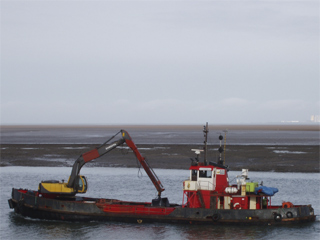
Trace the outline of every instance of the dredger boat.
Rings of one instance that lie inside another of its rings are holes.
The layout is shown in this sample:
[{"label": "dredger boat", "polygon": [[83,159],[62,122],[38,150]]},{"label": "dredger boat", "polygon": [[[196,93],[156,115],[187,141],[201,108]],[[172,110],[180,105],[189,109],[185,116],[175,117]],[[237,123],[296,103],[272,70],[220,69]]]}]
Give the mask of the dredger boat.
[{"label": "dredger boat", "polygon": [[[220,141],[220,157],[216,163],[207,161],[207,145],[208,123],[203,130],[205,138],[203,149],[193,149],[198,156],[191,162],[189,179],[183,182],[183,199],[182,204],[171,204],[167,198],[162,198],[161,193],[165,190],[158,177],[138,150],[128,133],[124,130],[120,131],[122,138],[110,144],[109,143],[116,135],[98,147],[80,156],[74,164],[68,182],[63,182],[52,180],[41,182],[37,191],[25,189],[12,189],[12,198],[8,200],[9,206],[18,214],[32,218],[69,221],[114,221],[144,223],[159,222],[193,224],[285,224],[315,221],[316,216],[311,205],[295,205],[290,202],[285,202],[278,206],[271,205],[271,197],[279,190],[271,187],[261,186],[254,182],[247,182],[248,176],[248,169],[243,169],[237,180],[237,184],[230,185],[228,178],[228,168],[222,159],[221,154],[224,150],[221,146],[223,136],[219,136]],[[158,197],[150,202],[134,202],[111,199],[81,197],[75,195],[87,192],[87,179],[83,176],[79,175],[81,167],[88,162],[105,154],[125,143],[130,147],[158,191]],[[204,155],[204,162],[199,162],[199,156],[202,151]]]}]

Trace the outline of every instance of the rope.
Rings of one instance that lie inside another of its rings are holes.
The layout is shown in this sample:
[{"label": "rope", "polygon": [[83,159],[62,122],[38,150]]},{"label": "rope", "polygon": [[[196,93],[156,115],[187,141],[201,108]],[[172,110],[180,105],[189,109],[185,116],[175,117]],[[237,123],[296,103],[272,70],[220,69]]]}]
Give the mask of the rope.
[{"label": "rope", "polygon": [[231,181],[228,182],[230,183],[236,179],[238,177],[234,177]]},{"label": "rope", "polygon": [[142,178],[143,177],[141,169],[141,164],[138,159],[137,157],[136,160],[138,169],[138,173],[137,174],[138,178]]}]

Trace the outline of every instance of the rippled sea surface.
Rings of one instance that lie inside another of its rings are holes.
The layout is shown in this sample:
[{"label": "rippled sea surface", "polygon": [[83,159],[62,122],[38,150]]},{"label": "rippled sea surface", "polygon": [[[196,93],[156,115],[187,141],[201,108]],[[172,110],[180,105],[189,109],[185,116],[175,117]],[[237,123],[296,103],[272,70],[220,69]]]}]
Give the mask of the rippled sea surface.
[{"label": "rippled sea surface", "polygon": [[[14,213],[9,207],[7,201],[10,197],[12,187],[19,188],[37,189],[38,183],[42,180],[54,179],[58,180],[67,179],[71,172],[71,168],[45,167],[1,167],[0,172],[1,192],[0,213],[1,225],[0,239],[191,239],[306,239],[320,239],[320,223],[319,218],[313,223],[285,226],[212,226],[161,224],[133,224],[113,222],[92,222],[86,223],[36,220],[22,217]],[[89,182],[89,190],[84,196],[94,197],[111,198],[122,200],[141,201],[149,202],[157,196],[153,185],[143,170],[123,168],[106,168],[84,167],[81,173],[86,176]],[[282,201],[289,201],[295,204],[312,204],[316,214],[320,215],[320,204],[319,173],[287,173],[249,172],[250,180],[261,182],[266,186],[276,187],[280,190],[272,199],[272,204],[282,204]],[[174,170],[154,169],[166,189],[163,193],[163,197],[167,197],[171,203],[182,203],[182,182],[187,179],[189,174],[187,170]],[[229,171],[229,180],[232,181],[240,172]]]}]

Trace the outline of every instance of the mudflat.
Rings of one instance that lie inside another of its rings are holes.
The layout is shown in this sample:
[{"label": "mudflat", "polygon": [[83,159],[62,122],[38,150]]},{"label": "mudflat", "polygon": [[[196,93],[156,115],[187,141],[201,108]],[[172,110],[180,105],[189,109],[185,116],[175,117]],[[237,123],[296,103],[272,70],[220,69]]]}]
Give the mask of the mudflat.
[{"label": "mudflat", "polygon": [[[222,160],[225,160],[225,165],[229,166],[231,170],[238,171],[246,167],[252,171],[299,172],[319,172],[319,153],[320,149],[319,145],[256,145],[251,146],[243,145],[230,145],[226,147],[226,151],[221,154]],[[97,147],[97,144],[1,144],[1,166],[28,166],[71,167],[76,159],[83,153],[87,152]],[[139,150],[153,168],[170,169],[188,169],[191,163],[190,158],[195,158],[196,154],[190,150],[196,148],[200,149],[203,147],[189,144],[173,145],[175,144],[159,144],[155,145],[149,144],[136,144]],[[105,155],[86,164],[86,167],[138,167],[139,163],[131,150],[125,147],[120,147]],[[208,161],[217,162],[219,157],[219,153],[216,146],[208,146]],[[199,159],[203,161],[203,154]]]}]

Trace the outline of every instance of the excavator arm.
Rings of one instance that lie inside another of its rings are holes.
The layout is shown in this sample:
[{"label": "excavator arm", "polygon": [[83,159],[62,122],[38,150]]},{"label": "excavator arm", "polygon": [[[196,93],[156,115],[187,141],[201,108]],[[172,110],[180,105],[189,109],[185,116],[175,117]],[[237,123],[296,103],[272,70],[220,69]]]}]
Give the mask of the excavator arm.
[{"label": "excavator arm", "polygon": [[[158,192],[158,196],[161,197],[161,192],[165,190],[157,176],[152,169],[148,164],[146,160],[140,153],[131,138],[127,131],[121,130],[107,141],[96,148],[88,152],[81,154],[78,158],[73,165],[72,169],[71,174],[67,183],[61,183],[58,181],[44,181],[39,184],[39,192],[44,194],[67,195],[73,195],[77,193],[85,193],[87,189],[86,177],[79,175],[81,169],[86,163],[98,158],[102,156],[111,151],[117,147],[125,143],[130,147],[141,164],[149,177],[156,188]],[[109,144],[112,139],[119,134],[121,132],[122,138]]]},{"label": "excavator arm", "polygon": [[68,187],[70,188],[75,186],[77,176],[78,176],[83,165],[90,161],[91,161],[104,155],[114,149],[118,146],[122,145],[125,141],[123,138],[119,140],[107,145],[108,142],[118,134],[122,131],[122,129],[120,132],[115,135],[110,139],[109,140],[98,147],[88,152],[81,154],[74,164],[72,170],[67,186]]},{"label": "excavator arm", "polygon": [[122,134],[122,136],[124,139],[126,143],[132,150],[147,174],[154,185],[158,192],[158,196],[160,197],[161,196],[161,192],[165,190],[159,179],[153,170],[148,164],[148,163],[145,158],[141,155],[136,146],[132,140],[127,131],[121,130]]}]

